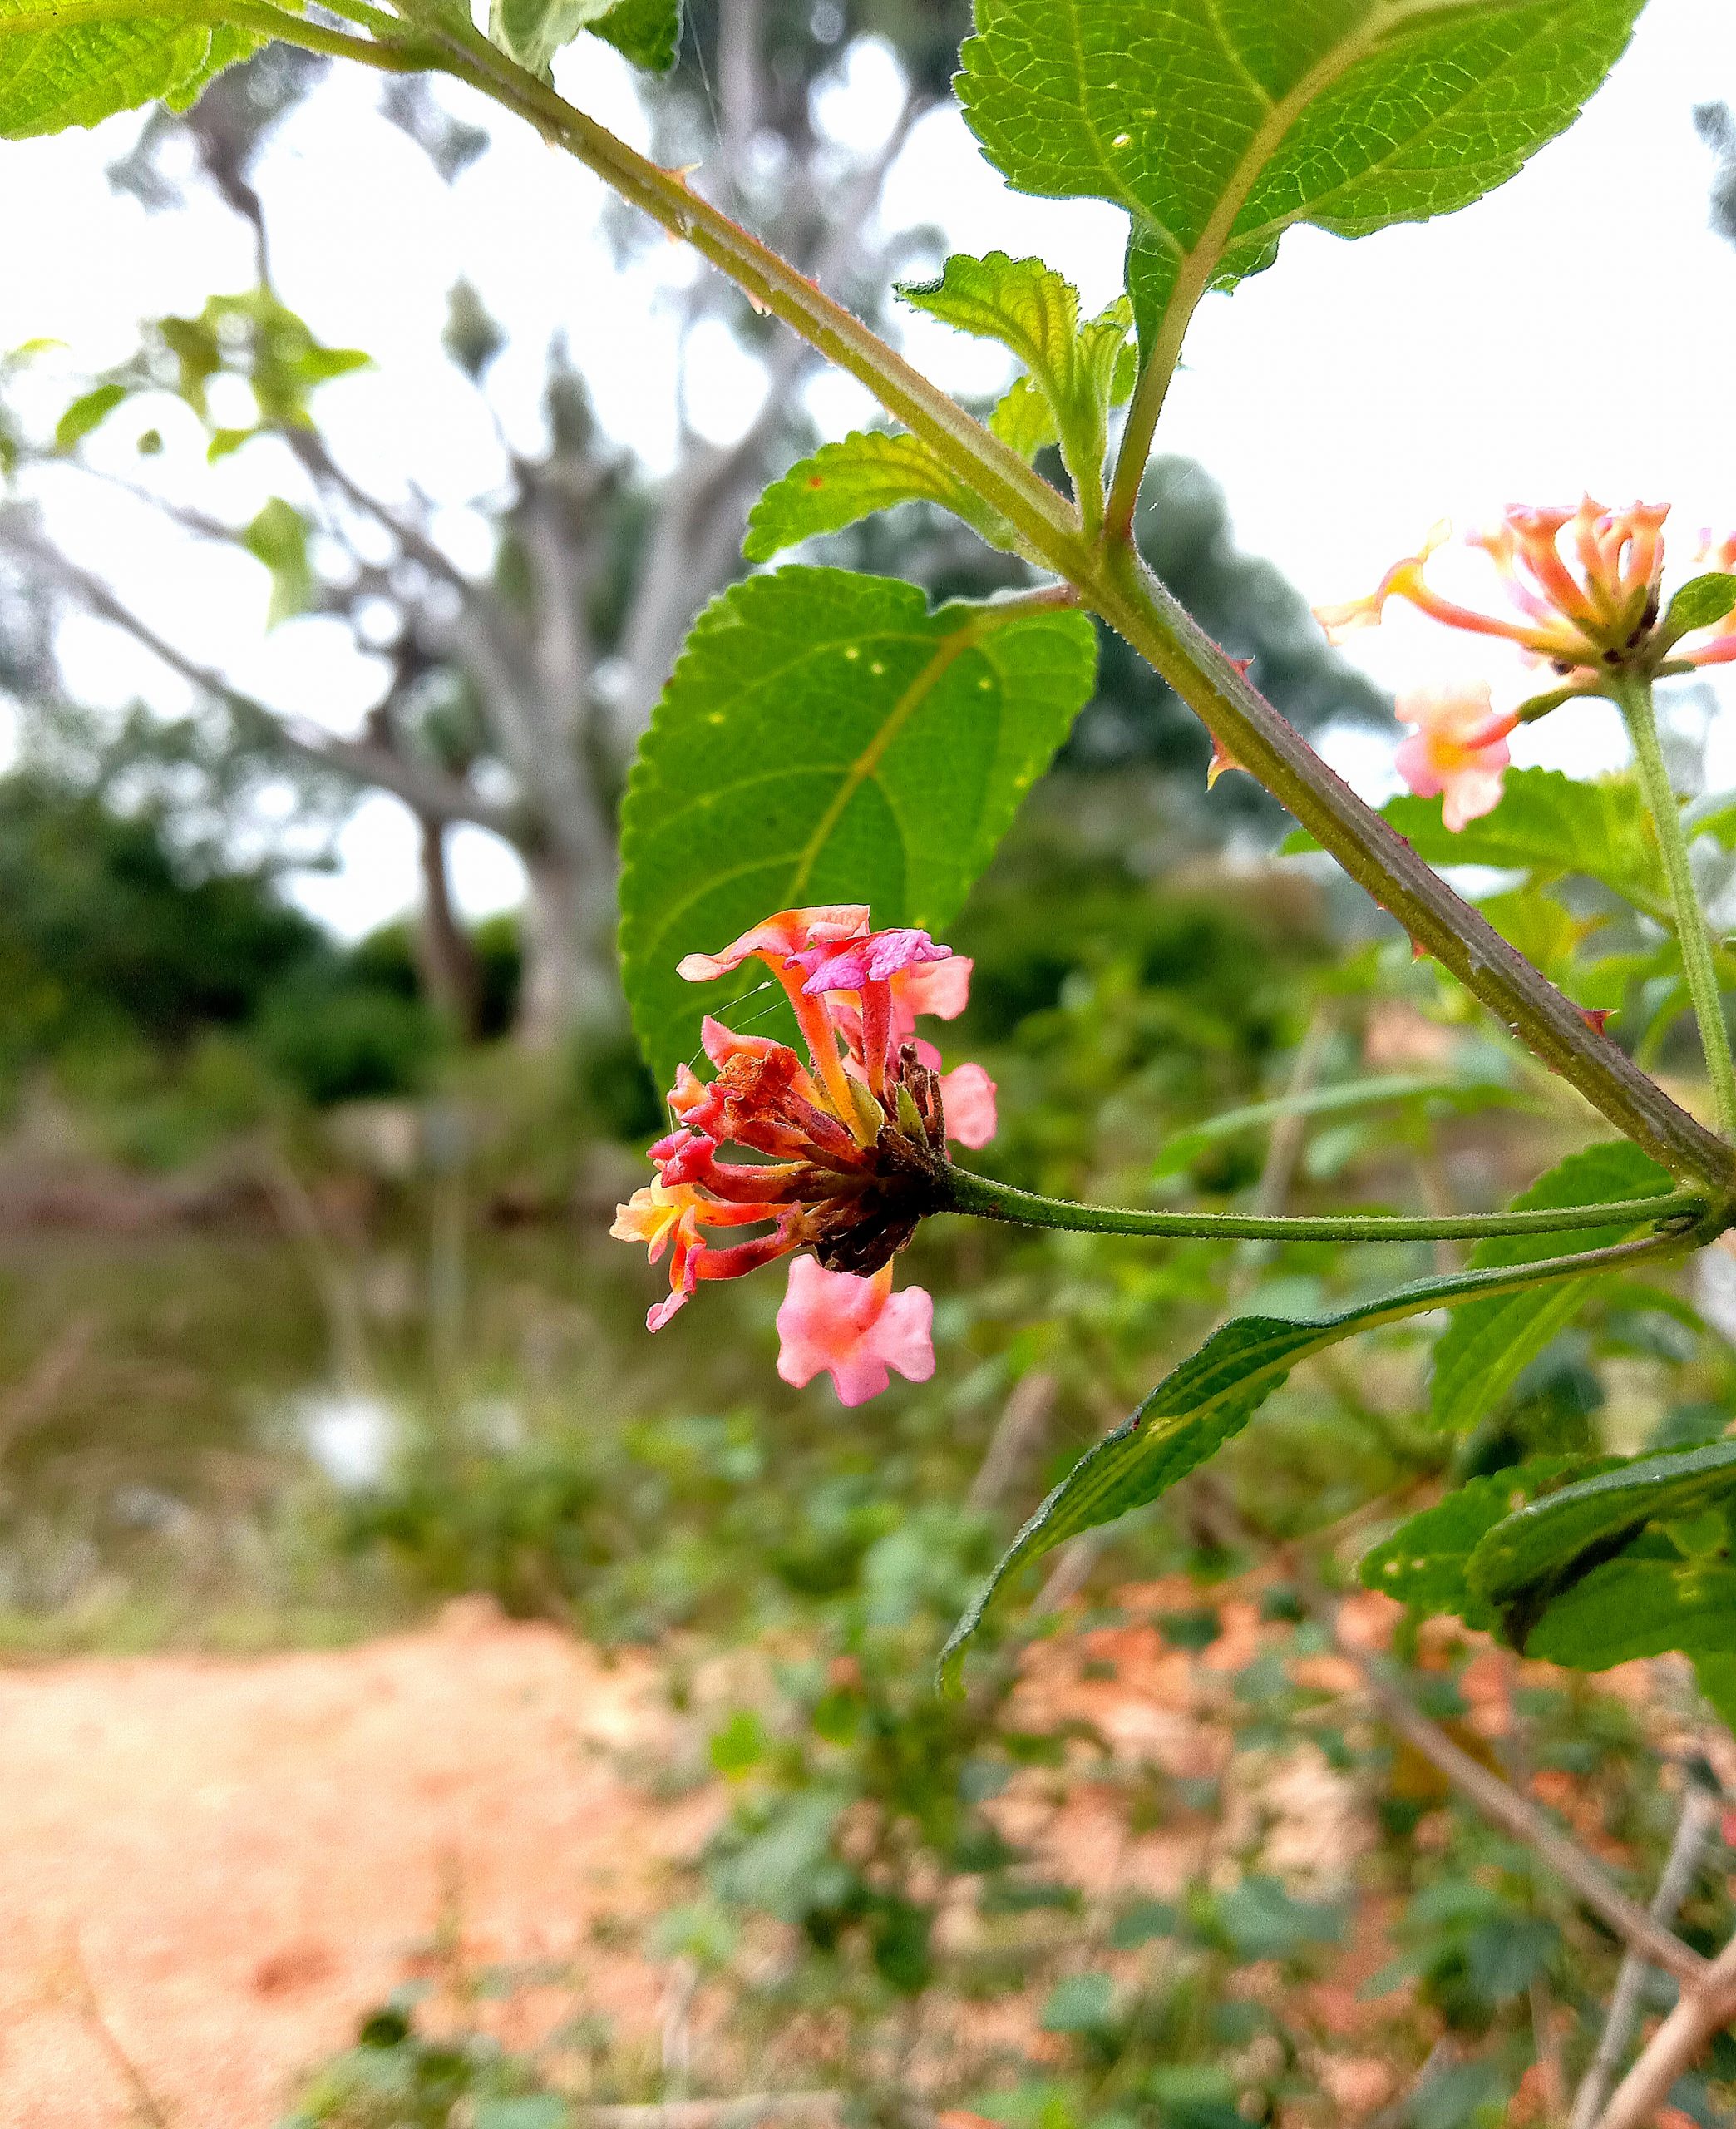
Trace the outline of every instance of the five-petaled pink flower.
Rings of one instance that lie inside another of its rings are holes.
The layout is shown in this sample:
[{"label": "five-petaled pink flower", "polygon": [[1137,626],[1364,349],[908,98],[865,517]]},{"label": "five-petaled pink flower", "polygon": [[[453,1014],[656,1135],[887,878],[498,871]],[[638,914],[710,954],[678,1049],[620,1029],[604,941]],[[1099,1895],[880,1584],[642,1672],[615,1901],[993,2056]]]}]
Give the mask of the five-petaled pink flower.
[{"label": "five-petaled pink flower", "polygon": [[[773,1039],[737,1034],[711,1017],[703,1021],[702,1045],[717,1074],[708,1083],[683,1065],[668,1099],[677,1127],[650,1149],[658,1178],[619,1210],[614,1234],[647,1243],[653,1263],[669,1252],[670,1295],[648,1316],[649,1328],[661,1328],[703,1280],[732,1277],[799,1250],[780,1325],[785,1331],[785,1379],[802,1383],[827,1368],[847,1404],[886,1387],[888,1366],[916,1381],[932,1372],[931,1303],[920,1288],[891,1295],[890,1262],[925,1215],[947,1203],[945,1138],[980,1146],[994,1132],[994,1083],[975,1064],[941,1075],[940,1054],[914,1033],[919,1014],[954,1018],[965,1005],[971,965],[915,927],[875,931],[865,906],[841,905],[778,912],[715,955],[689,954],[678,966],[688,981],[711,981],[757,957],[771,970],[792,1006],[808,1057]],[[747,1226],[761,1231],[727,1245],[713,1243],[704,1231]],[[718,1158],[730,1144],[762,1158],[749,1162]]]},{"label": "five-petaled pink flower", "polygon": [[870,1277],[828,1271],[811,1257],[801,1257],[791,1265],[788,1288],[777,1319],[782,1346],[777,1371],[792,1386],[803,1387],[822,1371],[830,1373],[841,1403],[856,1406],[887,1389],[891,1370],[915,1382],[926,1381],[934,1373],[931,1297],[920,1287],[894,1293],[890,1262]]},{"label": "five-petaled pink flower", "polygon": [[1495,714],[1487,685],[1476,684],[1418,689],[1398,698],[1398,720],[1416,729],[1398,748],[1394,763],[1410,791],[1421,797],[1443,796],[1443,825],[1454,833],[1495,808],[1502,794],[1502,774],[1511,760],[1506,738],[1517,721],[1513,713]]}]

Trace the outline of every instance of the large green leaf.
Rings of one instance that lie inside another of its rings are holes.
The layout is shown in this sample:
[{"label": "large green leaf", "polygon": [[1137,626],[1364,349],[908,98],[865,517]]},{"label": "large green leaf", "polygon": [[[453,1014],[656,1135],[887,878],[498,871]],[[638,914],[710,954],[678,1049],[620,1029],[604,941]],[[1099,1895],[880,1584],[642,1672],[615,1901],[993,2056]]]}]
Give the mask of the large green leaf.
[{"label": "large green leaf", "polygon": [[116,113],[160,98],[184,109],[215,73],[254,50],[260,40],[247,32],[148,12],[119,17],[78,6],[78,0],[0,0],[0,136],[16,139],[96,124]]},{"label": "large green leaf", "polygon": [[[1432,1416],[1443,1428],[1462,1431],[1483,1418],[1524,1368],[1586,1304],[1595,1280],[1586,1278],[1519,1291],[1477,1303],[1457,1313],[1436,1349],[1431,1392]],[[1635,1199],[1668,1193],[1673,1178],[1630,1142],[1615,1140],[1571,1156],[1542,1177],[1513,1203],[1515,1210],[1546,1209]],[[1529,1235],[1487,1238],[1477,1243],[1470,1262],[1474,1270],[1514,1266],[1556,1255],[1559,1237]],[[1629,1227],[1587,1230],[1580,1246],[1592,1248],[1616,1243],[1635,1231]]]},{"label": "large green leaf", "polygon": [[1429,1508],[1408,1519],[1383,1544],[1372,1549],[1359,1563],[1358,1573],[1364,1584],[1427,1614],[1452,1613],[1474,1628],[1487,1630],[1497,1621],[1494,1608],[1470,1585],[1467,1572],[1472,1554],[1484,1537],[1517,1509],[1576,1478],[1609,1467],[1609,1460],[1570,1455],[1538,1457],[1492,1474],[1474,1478]]},{"label": "large green leaf", "polygon": [[1728,1562],[1627,1555],[1595,1567],[1546,1604],[1533,1623],[1517,1606],[1507,1616],[1506,1635],[1528,1654],[1566,1667],[1594,1671],[1678,1650],[1694,1658],[1736,1656],[1736,1570]]},{"label": "large green leaf", "polygon": [[967,119],[993,161],[1018,189],[1048,195],[1103,197],[1132,215],[1127,280],[1146,348],[1161,339],[1171,364],[1188,315],[1206,288],[1226,286],[1270,263],[1284,230],[1305,220],[1347,237],[1460,208],[1513,175],[1535,150],[1568,125],[1624,48],[1642,0],[977,0],[978,34],[964,45],[959,90]]},{"label": "large green leaf", "polygon": [[1508,1516],[1478,1543],[1468,1572],[1472,1585],[1492,1603],[1502,1607],[1609,1557],[1611,1549],[1638,1535],[1645,1524],[1684,1523],[1736,1496],[1736,1441],[1720,1440],[1700,1447],[1642,1457],[1562,1489]]},{"label": "large green leaf", "polygon": [[942,926],[956,911],[1089,694],[1095,674],[1096,635],[1083,615],[1004,605],[949,605],[932,612],[910,585],[832,570],[791,568],[740,583],[713,601],[698,621],[639,750],[623,809],[622,959],[624,981],[642,1045],[660,1076],[695,1050],[701,1018],[730,996],[727,986],[684,984],[675,965],[689,951],[716,951],[765,915],[801,902],[866,901],[880,924]]},{"label": "large green leaf", "polygon": [[1226,1324],[1161,1383],[1130,1419],[1087,1452],[1023,1526],[945,1645],[940,1659],[943,1680],[955,1675],[967,1643],[1007,1579],[1019,1568],[1084,1530],[1108,1523],[1155,1499],[1237,1434],[1300,1362],[1354,1335],[1443,1307],[1482,1302],[1509,1288],[1541,1287],[1571,1276],[1571,1258],[1551,1262],[1469,1271],[1418,1282],[1334,1316],[1306,1321],[1250,1316]]}]

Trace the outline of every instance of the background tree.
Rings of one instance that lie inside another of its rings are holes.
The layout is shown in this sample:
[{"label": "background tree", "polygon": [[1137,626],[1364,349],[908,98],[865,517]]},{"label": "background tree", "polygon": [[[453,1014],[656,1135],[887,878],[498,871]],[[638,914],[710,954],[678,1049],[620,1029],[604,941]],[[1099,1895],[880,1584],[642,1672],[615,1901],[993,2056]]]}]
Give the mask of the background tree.
[{"label": "background tree", "polygon": [[[499,437],[499,479],[471,502],[491,562],[481,571],[456,559],[436,506],[411,481],[391,495],[357,478],[321,426],[319,388],[366,358],[321,344],[275,292],[268,210],[255,178],[273,131],[320,83],[324,62],[275,47],[219,77],[188,114],[154,113],[111,180],[159,211],[212,194],[251,230],[257,287],[146,324],[135,356],[89,385],[33,447],[12,423],[20,465],[70,464],[167,512],[194,540],[246,550],[273,573],[272,624],[307,613],[338,620],[382,673],[362,730],[351,738],[266,709],[71,553],[27,504],[0,514],[0,549],[28,583],[130,633],[196,688],[208,753],[220,726],[250,773],[230,779],[229,801],[242,809],[271,776],[314,777],[328,806],[340,788],[389,791],[415,815],[422,842],[417,960],[427,995],[458,1027],[477,1030],[484,984],[453,901],[446,853],[451,828],[469,822],[505,837],[525,864],[521,1035],[534,1045],[614,1025],[614,808],[626,763],[698,608],[737,571],[747,506],[770,471],[816,440],[803,396],[816,358],[717,276],[697,274],[681,292],[674,329],[685,371],[707,324],[719,320],[763,368],[763,403],[743,434],[726,447],[706,440],[681,395],[675,465],[657,481],[599,425],[584,377],[558,338],[546,354],[540,448],[513,447],[491,388],[508,334],[465,281],[451,289],[444,346]],[[713,0],[692,12],[681,65],[647,96],[658,156],[771,239],[861,311],[873,313],[890,279],[937,263],[935,232],[885,230],[877,209],[888,172],[917,120],[944,95],[967,10],[875,4],[811,8],[758,0]],[[1141,514],[1141,541],[1161,575],[1301,727],[1384,711],[1383,699],[1329,654],[1302,603],[1275,571],[1236,552],[1222,493],[1190,462],[1171,461]],[[1118,640],[1106,635],[1102,689],[1063,761],[1063,775],[1142,768],[1197,791],[1206,759],[1196,722]],[[1023,582],[1023,566],[985,550],[954,521],[919,506],[821,546],[823,556],[915,578],[940,596]],[[278,448],[276,493],[249,519],[168,499],[150,473],[160,444],[150,397],[168,391],[194,411],[215,457],[255,442]],[[902,68],[900,101],[879,147],[865,157],[843,150],[820,122],[821,96],[865,37],[890,40]],[[485,150],[487,138],[417,82],[392,81],[382,106],[449,183]],[[1230,779],[1191,826],[1206,835],[1275,809],[1248,779]],[[121,476],[113,447],[130,420],[142,457]],[[244,383],[255,419],[239,429],[224,387]],[[644,244],[621,217],[619,244]]]}]

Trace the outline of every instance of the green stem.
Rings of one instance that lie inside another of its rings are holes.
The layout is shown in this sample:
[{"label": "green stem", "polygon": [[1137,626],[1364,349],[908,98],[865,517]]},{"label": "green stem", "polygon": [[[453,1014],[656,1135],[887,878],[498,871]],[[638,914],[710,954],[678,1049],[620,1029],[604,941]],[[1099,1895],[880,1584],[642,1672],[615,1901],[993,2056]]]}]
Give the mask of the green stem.
[{"label": "green stem", "polygon": [[1129,543],[1087,541],[1078,515],[1049,484],[813,282],[669,172],[651,162],[530,75],[435,0],[399,0],[448,71],[523,117],[723,272],[758,304],[790,325],[822,355],[869,387],[888,411],[933,447],[945,465],[1018,528],[1034,556],[1080,591],[1082,601],[1120,631],[1230,749],[1414,938],[1620,1130],[1673,1171],[1736,1194],[1736,1156],[1645,1076],[1505,941],[1329,769],[1147,571]]},{"label": "green stem", "polygon": [[1297,1242],[1398,1242],[1520,1236],[1689,1219],[1706,1209],[1703,1195],[1686,1189],[1647,1198],[1539,1210],[1419,1217],[1374,1215],[1274,1216],[1177,1213],[1081,1203],[1038,1195],[955,1167],[950,1173],[950,1211],[1009,1223],[1074,1232],[1164,1237],[1192,1237]]},{"label": "green stem", "polygon": [[1624,1134],[1671,1171],[1711,1185],[1721,1200],[1736,1191],[1736,1163],[1729,1147],[1675,1103],[1471,906],[1462,900],[1386,821],[1363,803],[1226,658],[1130,547],[1107,553],[1102,576],[1086,593],[1088,600],[1195,710],[1237,762],[1258,777],[1307,830],[1409,935]]},{"label": "green stem", "polygon": [[1636,675],[1618,683],[1614,692],[1626,724],[1669,882],[1684,976],[1699,1025],[1721,1133],[1726,1140],[1736,1139],[1736,1074],[1714,959],[1713,943],[1694,882],[1679,807],[1659,739],[1650,680]]}]

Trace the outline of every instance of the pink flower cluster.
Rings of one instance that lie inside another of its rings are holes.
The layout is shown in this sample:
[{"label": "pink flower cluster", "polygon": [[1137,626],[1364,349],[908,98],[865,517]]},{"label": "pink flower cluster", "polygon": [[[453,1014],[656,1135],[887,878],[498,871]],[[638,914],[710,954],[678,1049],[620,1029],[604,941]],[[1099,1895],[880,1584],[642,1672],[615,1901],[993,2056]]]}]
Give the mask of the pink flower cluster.
[{"label": "pink flower cluster", "polygon": [[[1438,526],[1418,554],[1396,563],[1370,595],[1316,612],[1333,641],[1380,622],[1388,600],[1402,597],[1446,626],[1511,641],[1567,683],[1550,701],[1603,691],[1620,672],[1675,671],[1736,660],[1736,603],[1708,627],[1678,634],[1660,626],[1664,526],[1669,506],[1639,504],[1613,511],[1587,496],[1577,508],[1511,506],[1496,529],[1469,536],[1494,565],[1512,612],[1485,612],[1447,598],[1427,580],[1426,565],[1448,534]],[[1398,749],[1395,764],[1413,793],[1443,797],[1444,825],[1455,832],[1495,808],[1509,758],[1507,741],[1521,712],[1495,713],[1487,685],[1415,690],[1399,699],[1398,717],[1415,732]],[[1736,539],[1713,547],[1708,536],[1699,559],[1707,571],[1728,573],[1736,567]]]},{"label": "pink flower cluster", "polygon": [[[678,971],[688,981],[713,981],[757,957],[772,972],[792,1007],[808,1057],[774,1040],[737,1034],[708,1016],[701,1040],[717,1075],[708,1083],[683,1065],[668,1098],[677,1127],[649,1150],[658,1178],[618,1210],[614,1236],[646,1243],[653,1264],[668,1254],[670,1292],[647,1316],[653,1331],[670,1320],[701,1281],[737,1277],[782,1256],[796,1256],[778,1320],[781,1376],[798,1387],[827,1371],[845,1405],[856,1405],[888,1387],[890,1370],[918,1381],[933,1374],[932,1300],[919,1287],[893,1292],[890,1261],[925,1214],[944,1207],[947,1138],[975,1148],[996,1130],[994,1084],[979,1064],[942,1073],[939,1051],[914,1032],[920,1015],[951,1020],[964,1009],[972,964],[915,928],[875,931],[866,906],[840,905],[779,912],[715,954],[687,956]],[[746,1228],[761,1231],[721,1245],[707,1233]],[[727,1145],[760,1157],[748,1161],[718,1158]]]}]

